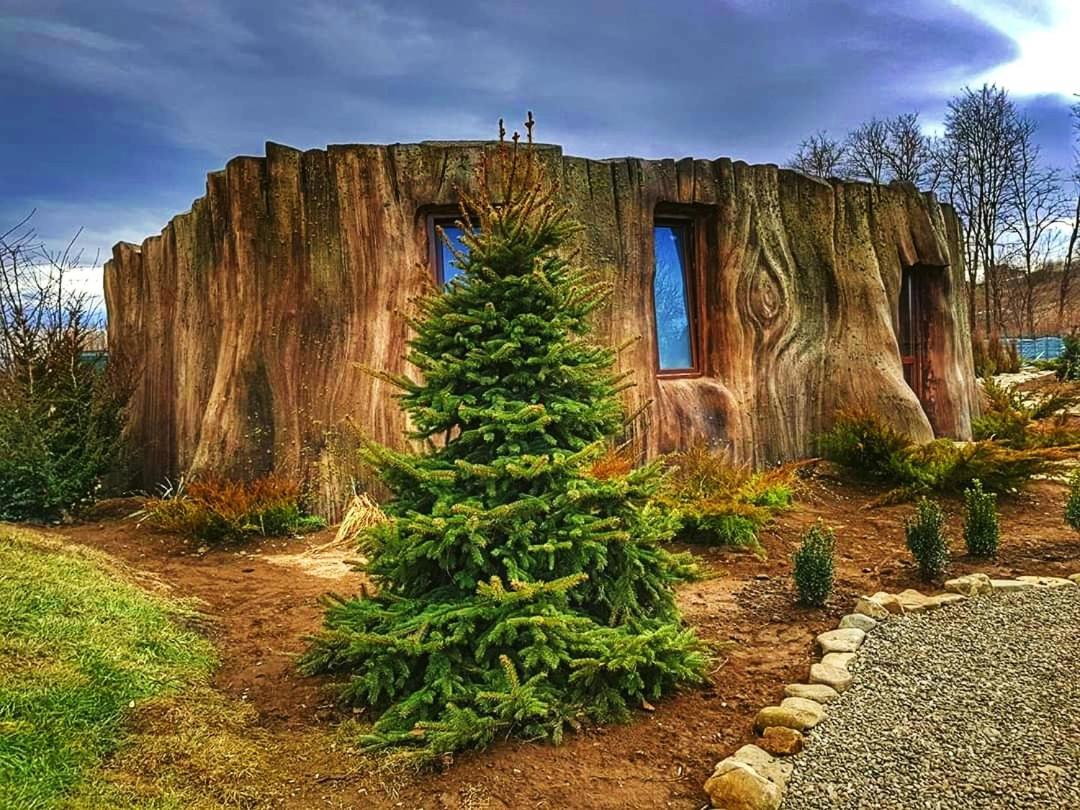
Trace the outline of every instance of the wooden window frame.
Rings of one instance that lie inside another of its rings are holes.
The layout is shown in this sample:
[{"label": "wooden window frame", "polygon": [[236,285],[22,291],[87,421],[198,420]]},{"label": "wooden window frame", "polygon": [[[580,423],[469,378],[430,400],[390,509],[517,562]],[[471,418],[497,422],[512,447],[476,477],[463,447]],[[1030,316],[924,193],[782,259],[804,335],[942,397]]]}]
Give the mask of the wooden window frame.
[{"label": "wooden window frame", "polygon": [[429,211],[426,216],[426,230],[429,248],[429,266],[437,284],[440,288],[446,286],[446,281],[443,277],[443,251],[450,250],[438,234],[437,227],[444,227],[448,225],[456,227],[457,223],[462,218],[460,208]]},{"label": "wooden window frame", "polygon": [[[699,241],[701,230],[698,217],[691,214],[671,213],[659,213],[653,217],[651,233],[652,245],[652,283],[650,287],[650,296],[654,326],[654,369],[658,378],[669,379],[702,377],[700,297],[698,287],[698,271],[701,261],[701,251]],[[689,324],[689,335],[691,367],[683,369],[665,369],[660,366],[659,332],[655,296],[656,252],[656,230],[659,226],[681,230],[684,237],[681,241],[683,280]]]}]

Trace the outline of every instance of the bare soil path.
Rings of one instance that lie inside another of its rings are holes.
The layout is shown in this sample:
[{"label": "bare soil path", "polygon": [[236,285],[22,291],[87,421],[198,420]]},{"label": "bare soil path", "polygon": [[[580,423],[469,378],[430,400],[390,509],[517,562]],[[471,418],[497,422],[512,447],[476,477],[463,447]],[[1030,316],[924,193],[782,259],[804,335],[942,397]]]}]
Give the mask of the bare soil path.
[{"label": "bare soil path", "polygon": [[[758,708],[779,699],[785,683],[803,679],[811,658],[813,636],[835,625],[859,592],[921,588],[904,547],[902,525],[912,506],[867,507],[878,493],[818,474],[804,481],[798,507],[762,534],[768,560],[718,549],[696,549],[708,575],[680,590],[680,601],[688,621],[719,651],[708,688],[676,695],[624,726],[584,730],[559,747],[503,741],[486,751],[461,755],[441,774],[377,774],[370,759],[357,754],[333,728],[343,717],[323,682],[298,675],[293,660],[321,622],[320,596],[328,591],[355,592],[363,579],[346,565],[341,551],[317,549],[333,537],[329,530],[300,540],[262,542],[237,549],[206,549],[177,537],[152,533],[127,520],[112,519],[63,528],[62,533],[76,542],[105,551],[167,583],[177,595],[201,599],[212,621],[211,636],[223,655],[215,686],[254,705],[273,748],[269,753],[278,776],[281,807],[458,808],[701,808],[706,802],[701,786],[715,762],[752,738],[751,719]],[[1064,486],[1039,481],[1024,496],[1001,500],[1002,554],[992,566],[963,558],[958,502],[945,503],[953,541],[953,572],[1068,574],[1080,558],[1080,537],[1063,524]],[[806,610],[794,606],[790,558],[802,532],[820,517],[837,530],[838,548],[837,592],[824,610]]]}]

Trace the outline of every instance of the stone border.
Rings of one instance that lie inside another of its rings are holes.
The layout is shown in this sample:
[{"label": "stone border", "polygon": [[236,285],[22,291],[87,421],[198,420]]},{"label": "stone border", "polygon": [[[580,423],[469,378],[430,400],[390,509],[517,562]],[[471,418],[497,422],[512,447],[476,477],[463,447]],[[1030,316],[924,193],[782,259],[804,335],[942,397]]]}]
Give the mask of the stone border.
[{"label": "stone border", "polygon": [[837,629],[818,634],[816,643],[822,654],[821,661],[811,664],[808,682],[786,685],[781,705],[762,708],[755,717],[754,726],[759,744],[748,744],[719,762],[704,786],[712,807],[722,810],[779,810],[787,783],[794,765],[782,758],[800,752],[804,746],[804,735],[827,716],[826,707],[853,683],[848,666],[870,632],[893,616],[934,610],[985,594],[1019,591],[1037,587],[1080,587],[1080,572],[1066,578],[1051,576],[1019,576],[1014,579],[993,579],[985,573],[973,573],[945,581],[945,593],[928,596],[910,588],[894,595],[883,591],[857,599],[852,613],[842,618]]}]

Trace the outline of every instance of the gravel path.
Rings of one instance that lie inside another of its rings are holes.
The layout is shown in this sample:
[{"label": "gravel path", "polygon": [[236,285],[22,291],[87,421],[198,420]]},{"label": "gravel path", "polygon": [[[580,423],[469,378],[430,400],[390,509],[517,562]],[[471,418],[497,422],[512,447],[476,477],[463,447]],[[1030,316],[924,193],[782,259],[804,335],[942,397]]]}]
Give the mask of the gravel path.
[{"label": "gravel path", "polygon": [[782,810],[838,810],[842,808],[967,810],[973,808],[1080,808],[1080,588],[1064,587],[979,597],[959,606],[893,619],[870,633],[850,668],[856,679],[850,689],[826,708],[829,716],[808,735],[806,751],[792,759],[795,765]]}]

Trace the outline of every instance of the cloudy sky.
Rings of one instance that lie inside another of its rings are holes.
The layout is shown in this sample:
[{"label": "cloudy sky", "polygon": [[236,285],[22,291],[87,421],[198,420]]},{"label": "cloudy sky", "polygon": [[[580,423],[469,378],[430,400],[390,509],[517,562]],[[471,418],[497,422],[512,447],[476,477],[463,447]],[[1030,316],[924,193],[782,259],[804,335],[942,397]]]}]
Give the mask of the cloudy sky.
[{"label": "cloudy sky", "polygon": [[[106,258],[116,240],[141,241],[202,194],[206,174],[237,154],[262,154],[267,139],[305,148],[334,143],[492,137],[499,116],[515,122],[530,108],[538,116],[538,136],[582,156],[708,157],[726,155],[751,161],[784,163],[804,136],[821,127],[839,136],[863,119],[918,109],[929,124],[941,121],[947,99],[966,84],[1003,83],[1040,125],[1040,139],[1050,160],[1064,166],[1070,161],[1068,104],[1080,87],[1080,0],[586,0],[421,2],[406,0],[0,0],[0,227],[36,208],[37,229],[48,240],[61,240],[82,226],[85,255]],[[89,271],[86,284],[95,289],[98,274]]]}]

